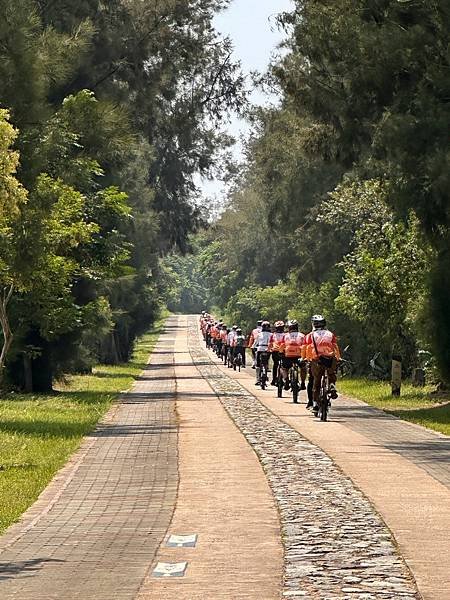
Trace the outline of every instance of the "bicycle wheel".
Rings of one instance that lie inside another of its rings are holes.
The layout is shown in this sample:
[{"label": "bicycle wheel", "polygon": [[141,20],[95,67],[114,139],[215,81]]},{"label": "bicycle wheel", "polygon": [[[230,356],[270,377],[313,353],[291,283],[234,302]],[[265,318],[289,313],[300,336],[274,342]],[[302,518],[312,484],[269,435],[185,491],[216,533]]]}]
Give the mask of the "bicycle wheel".
[{"label": "bicycle wheel", "polygon": [[277,398],[282,398],[283,382],[283,378],[282,378],[280,366],[278,366],[276,378],[277,394]]},{"label": "bicycle wheel", "polygon": [[260,374],[261,388],[263,390],[265,390],[267,381],[267,375],[266,366],[263,364],[261,364],[261,370]]},{"label": "bicycle wheel", "polygon": [[294,403],[298,403],[299,388],[298,380],[294,371],[292,374],[290,383],[293,397],[293,401]]},{"label": "bicycle wheel", "polygon": [[324,374],[322,381],[321,390],[321,394],[320,398],[321,402],[320,415],[321,421],[327,421],[328,409],[328,385],[327,378]]},{"label": "bicycle wheel", "polygon": [[277,382],[277,396],[278,398],[282,398],[283,386],[283,380],[279,375]]}]

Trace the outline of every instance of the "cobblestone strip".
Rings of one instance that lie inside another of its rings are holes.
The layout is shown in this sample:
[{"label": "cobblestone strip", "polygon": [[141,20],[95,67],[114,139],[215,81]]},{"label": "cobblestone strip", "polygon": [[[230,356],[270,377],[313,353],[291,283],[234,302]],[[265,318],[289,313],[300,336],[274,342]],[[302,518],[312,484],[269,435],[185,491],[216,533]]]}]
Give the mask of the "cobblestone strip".
[{"label": "cobblestone strip", "polygon": [[199,371],[210,383],[227,411],[259,456],[278,504],[282,523],[285,551],[285,576],[283,596],[287,598],[369,600],[411,600],[420,598],[410,573],[397,551],[395,543],[387,527],[365,497],[320,448],[316,447],[272,413],[235,381],[221,372],[212,361],[199,340],[195,320],[191,320],[189,340],[191,355]]},{"label": "cobblestone strip", "polygon": [[63,470],[21,521],[0,538],[0,600],[134,600],[141,584],[165,535],[173,514],[178,486],[177,451],[177,425],[175,411],[175,383],[173,363],[173,339],[170,320],[166,333],[162,335],[149,364],[140,379],[110,412],[71,460],[71,466]]}]

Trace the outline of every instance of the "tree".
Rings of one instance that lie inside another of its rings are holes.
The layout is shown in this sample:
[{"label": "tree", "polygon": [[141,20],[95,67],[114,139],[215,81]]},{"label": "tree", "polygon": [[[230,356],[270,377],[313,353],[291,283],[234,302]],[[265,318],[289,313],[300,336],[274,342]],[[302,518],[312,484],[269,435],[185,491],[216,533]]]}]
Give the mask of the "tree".
[{"label": "tree", "polygon": [[9,113],[5,110],[0,109],[0,324],[3,336],[0,357],[0,386],[2,382],[5,364],[13,338],[8,309],[13,293],[24,286],[24,282],[17,268],[17,248],[15,243],[14,234],[17,224],[20,219],[20,213],[27,200],[27,193],[15,176],[19,160],[19,153],[10,149],[18,134],[9,121]]},{"label": "tree", "polygon": [[[21,264],[26,265],[33,288],[23,288],[10,299],[10,312],[16,334],[8,363],[9,374],[17,385],[25,385],[24,359],[38,389],[50,389],[53,375],[65,370],[88,369],[98,358],[111,362],[128,359],[135,339],[156,316],[163,292],[159,256],[177,247],[184,253],[189,249],[188,234],[202,221],[203,208],[196,203],[195,175],[208,176],[213,172],[230,140],[221,130],[222,118],[232,108],[239,108],[244,101],[242,79],[238,64],[231,60],[231,43],[217,34],[213,26],[214,13],[227,5],[225,0],[201,0],[193,4],[187,0],[115,1],[54,2],[50,0],[26,0],[18,4],[9,0],[0,1],[0,103],[10,109],[12,123],[21,130],[16,142],[22,160],[16,177],[29,192],[28,202],[19,215],[23,225],[13,237]],[[80,226],[89,237],[68,243]],[[69,213],[68,201],[82,211]]]},{"label": "tree", "polygon": [[340,0],[332,2],[317,2],[310,0],[297,0],[295,12],[282,16],[282,23],[292,28],[291,51],[275,72],[288,98],[302,115],[306,109],[329,140],[328,147],[336,150],[336,157],[348,171],[356,171],[361,178],[382,178],[389,183],[387,201],[399,217],[407,221],[411,209],[416,214],[422,230],[435,251],[431,266],[431,297],[436,358],[443,376],[450,381],[450,321],[442,317],[445,312],[445,299],[450,291],[448,278],[444,274],[448,265],[450,206],[448,199],[450,192],[447,133],[450,121],[448,94],[450,84],[448,55],[450,7],[445,0],[435,0],[431,3],[387,1],[369,3],[358,0]]}]

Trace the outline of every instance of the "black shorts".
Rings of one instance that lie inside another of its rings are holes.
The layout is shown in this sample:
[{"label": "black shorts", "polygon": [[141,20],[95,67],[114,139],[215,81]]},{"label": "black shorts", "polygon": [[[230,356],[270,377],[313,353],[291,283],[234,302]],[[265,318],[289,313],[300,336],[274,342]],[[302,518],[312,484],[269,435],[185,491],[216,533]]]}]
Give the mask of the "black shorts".
[{"label": "black shorts", "polygon": [[299,362],[300,361],[300,357],[294,358],[296,357],[287,357],[283,355],[281,361],[282,367],[288,370],[292,367],[295,362]]},{"label": "black shorts", "polygon": [[270,353],[265,351],[257,351],[256,354],[256,366],[260,368],[261,364],[262,355],[266,355],[264,357],[265,364],[267,365],[269,361],[270,357]]}]

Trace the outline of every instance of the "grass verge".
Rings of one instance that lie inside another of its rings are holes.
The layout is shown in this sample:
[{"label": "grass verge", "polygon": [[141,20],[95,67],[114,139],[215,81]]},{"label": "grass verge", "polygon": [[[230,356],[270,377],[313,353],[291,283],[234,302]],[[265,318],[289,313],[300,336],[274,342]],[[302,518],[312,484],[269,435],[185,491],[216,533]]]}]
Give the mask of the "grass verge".
[{"label": "grass verge", "polygon": [[99,419],[103,417],[121,391],[128,389],[144,367],[163,328],[165,314],[155,325],[150,332],[137,341],[131,362],[115,366],[97,366],[92,375],[72,376],[66,385],[57,387],[57,394],[41,395],[10,394],[0,401],[0,533],[19,518],[22,513],[34,502],[56,473],[67,461],[70,456],[79,446],[84,436],[94,429]]},{"label": "grass verge", "polygon": [[401,396],[397,398],[391,396],[391,388],[389,383],[358,378],[339,380],[339,390],[345,394],[351,396],[383,410],[400,418],[423,426],[450,436],[450,396],[432,394],[434,387],[428,386],[421,388],[417,388],[408,383],[403,383]]}]

